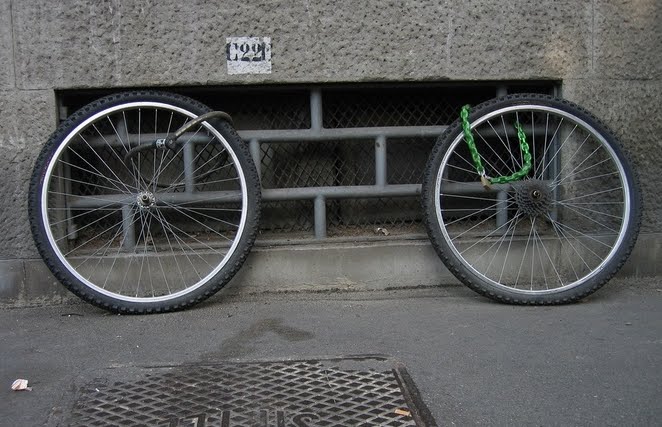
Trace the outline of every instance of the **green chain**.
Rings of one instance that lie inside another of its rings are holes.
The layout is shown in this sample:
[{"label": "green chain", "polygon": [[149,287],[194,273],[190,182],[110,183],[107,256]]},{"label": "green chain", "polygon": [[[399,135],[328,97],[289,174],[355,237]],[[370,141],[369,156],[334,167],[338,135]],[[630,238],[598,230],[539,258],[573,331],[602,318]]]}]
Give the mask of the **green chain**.
[{"label": "green chain", "polygon": [[470,109],[470,105],[465,105],[462,109],[460,113],[465,140],[469,150],[477,172],[481,176],[481,180],[484,185],[488,184],[503,184],[519,180],[526,176],[531,169],[532,165],[532,158],[523,128],[519,123],[515,124],[520,145],[520,149],[523,155],[524,163],[523,167],[518,171],[508,176],[502,176],[491,178],[487,177],[478,152],[475,143],[468,118]]}]

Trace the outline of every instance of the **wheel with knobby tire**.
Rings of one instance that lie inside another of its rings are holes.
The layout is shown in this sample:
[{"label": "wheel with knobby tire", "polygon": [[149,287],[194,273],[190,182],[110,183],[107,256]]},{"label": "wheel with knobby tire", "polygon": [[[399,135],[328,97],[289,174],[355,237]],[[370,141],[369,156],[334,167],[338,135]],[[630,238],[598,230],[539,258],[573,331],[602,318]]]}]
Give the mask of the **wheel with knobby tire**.
[{"label": "wheel with knobby tire", "polygon": [[[30,185],[29,212],[34,241],[47,266],[68,289],[86,301],[113,312],[142,313],[170,311],[188,307],[211,296],[227,283],[242,265],[255,240],[260,212],[260,192],[257,172],[246,146],[227,119],[194,120],[211,110],[188,97],[156,91],[135,91],[107,96],[82,108],[64,121],[49,139],[37,159]],[[179,128],[182,134],[172,137]]]},{"label": "wheel with knobby tire", "polygon": [[[520,94],[489,101],[474,108],[465,121],[468,133],[464,133],[462,120],[453,123],[437,141],[427,165],[422,191],[425,226],[437,253],[448,268],[462,282],[479,293],[502,302],[521,304],[556,304],[577,301],[598,289],[614,276],[626,260],[635,244],[641,220],[642,201],[637,179],[626,154],[607,127],[587,111],[572,103],[544,95]],[[468,138],[474,139],[475,151],[467,143]],[[479,160],[472,158],[472,151],[478,153]]]}]

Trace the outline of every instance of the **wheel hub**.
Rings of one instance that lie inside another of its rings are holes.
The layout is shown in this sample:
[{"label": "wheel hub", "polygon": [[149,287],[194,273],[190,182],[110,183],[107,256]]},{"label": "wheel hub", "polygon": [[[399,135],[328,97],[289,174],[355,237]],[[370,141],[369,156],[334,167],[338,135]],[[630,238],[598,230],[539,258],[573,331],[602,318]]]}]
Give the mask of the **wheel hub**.
[{"label": "wheel hub", "polygon": [[550,187],[542,181],[538,180],[526,180],[512,185],[515,190],[515,197],[519,210],[526,214],[532,216],[545,215],[550,209],[552,200]]},{"label": "wheel hub", "polygon": [[138,194],[136,199],[137,201],[137,205],[142,209],[148,209],[155,205],[155,198],[154,194],[148,191],[143,191]]}]

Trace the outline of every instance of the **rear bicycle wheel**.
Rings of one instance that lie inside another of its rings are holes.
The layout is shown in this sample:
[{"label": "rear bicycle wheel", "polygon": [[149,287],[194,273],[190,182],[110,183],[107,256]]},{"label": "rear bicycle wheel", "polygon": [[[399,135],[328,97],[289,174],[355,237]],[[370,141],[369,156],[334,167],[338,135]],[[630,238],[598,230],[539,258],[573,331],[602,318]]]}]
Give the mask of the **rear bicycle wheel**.
[{"label": "rear bicycle wheel", "polygon": [[450,270],[465,284],[479,293],[503,302],[526,304],[555,304],[576,301],[598,289],[616,273],[628,257],[636,240],[641,220],[641,198],[636,177],[625,155],[610,131],[592,115],[574,104],[547,96],[526,94],[510,96],[487,102],[475,108],[469,118],[477,149],[488,177],[511,176],[522,169],[526,159],[520,148],[515,123],[522,125],[532,155],[531,168],[525,177],[514,182],[492,185],[487,189],[481,184],[459,121],[450,126],[436,144],[427,166],[422,191],[425,224],[435,250]]},{"label": "rear bicycle wheel", "polygon": [[60,126],[45,145],[36,163],[30,186],[29,207],[32,232],[37,248],[53,274],[71,291],[86,301],[114,312],[145,313],[182,309],[211,296],[227,283],[241,266],[255,239],[260,205],[259,180],[246,146],[228,122],[212,119],[195,125],[169,146],[156,143],[172,136],[178,128],[210,110],[203,105],[184,96],[152,91],[112,95],[91,103],[75,113]]}]

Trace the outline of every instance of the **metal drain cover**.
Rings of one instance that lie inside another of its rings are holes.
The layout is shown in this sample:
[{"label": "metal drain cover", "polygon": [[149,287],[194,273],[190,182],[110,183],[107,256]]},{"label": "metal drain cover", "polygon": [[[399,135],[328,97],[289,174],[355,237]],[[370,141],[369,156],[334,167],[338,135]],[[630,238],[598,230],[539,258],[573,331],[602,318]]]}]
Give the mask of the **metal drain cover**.
[{"label": "metal drain cover", "polygon": [[369,356],[317,360],[203,364],[144,368],[122,368],[108,369],[106,378],[93,380],[80,388],[68,417],[62,424],[74,426],[190,426],[249,427],[329,426],[436,426],[435,422],[420,398],[414,384],[402,365],[386,357]]}]

